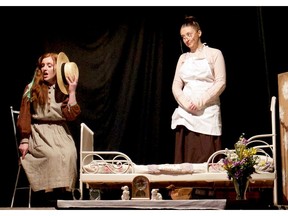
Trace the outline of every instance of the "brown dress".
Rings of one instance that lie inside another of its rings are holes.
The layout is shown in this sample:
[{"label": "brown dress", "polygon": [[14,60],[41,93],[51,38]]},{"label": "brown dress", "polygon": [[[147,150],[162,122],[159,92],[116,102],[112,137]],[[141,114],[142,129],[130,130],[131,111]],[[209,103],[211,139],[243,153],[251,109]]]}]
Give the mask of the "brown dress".
[{"label": "brown dress", "polygon": [[22,162],[25,171],[33,191],[36,191],[63,187],[73,189],[77,178],[77,151],[74,141],[66,123],[67,120],[72,121],[80,114],[80,108],[78,104],[71,106],[67,105],[68,97],[62,96],[62,98],[66,98],[61,102],[57,103],[55,99],[55,91],[58,95],[60,94],[57,88],[55,88],[55,85],[49,87],[49,100],[47,105],[43,111],[39,106],[35,109],[31,108],[32,104],[24,97],[23,97],[20,109],[20,113],[17,125],[21,136],[21,140],[25,140],[29,141],[29,151]]}]

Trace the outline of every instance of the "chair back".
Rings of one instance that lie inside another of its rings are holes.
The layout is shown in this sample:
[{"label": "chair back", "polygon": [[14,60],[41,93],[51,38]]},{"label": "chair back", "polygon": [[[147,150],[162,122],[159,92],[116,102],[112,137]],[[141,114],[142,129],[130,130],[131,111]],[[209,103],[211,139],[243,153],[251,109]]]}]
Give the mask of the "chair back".
[{"label": "chair back", "polygon": [[[15,145],[17,154],[18,162],[18,169],[14,187],[13,196],[12,194],[11,206],[9,207],[13,208],[14,206],[14,202],[16,194],[16,190],[17,191],[21,189],[25,189],[28,190],[28,208],[31,208],[31,197],[32,189],[28,181],[28,185],[27,186],[23,186],[21,187],[18,183],[20,179],[20,173],[23,167],[22,166],[20,156],[19,146],[18,139],[17,126],[17,122],[19,115],[20,111],[14,109],[13,106],[10,106],[11,116],[12,123],[14,136]],[[27,178],[27,175],[26,178],[28,180]]]},{"label": "chair back", "polygon": [[12,123],[13,127],[14,139],[17,151],[17,155],[19,159],[20,155],[20,153],[18,149],[18,142],[17,129],[16,125],[19,114],[19,111],[18,110],[14,110],[13,106],[10,106],[11,114]]}]

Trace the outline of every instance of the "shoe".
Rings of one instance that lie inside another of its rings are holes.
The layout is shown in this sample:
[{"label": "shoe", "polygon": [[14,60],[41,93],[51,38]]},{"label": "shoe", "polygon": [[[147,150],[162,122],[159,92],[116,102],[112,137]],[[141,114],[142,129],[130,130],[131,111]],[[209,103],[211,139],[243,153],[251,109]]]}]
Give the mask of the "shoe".
[{"label": "shoe", "polygon": [[46,192],[45,195],[45,200],[44,207],[57,207],[57,201],[55,192],[54,191],[52,192]]},{"label": "shoe", "polygon": [[62,192],[61,196],[63,200],[73,200],[73,195],[71,191],[65,191],[63,192]]}]

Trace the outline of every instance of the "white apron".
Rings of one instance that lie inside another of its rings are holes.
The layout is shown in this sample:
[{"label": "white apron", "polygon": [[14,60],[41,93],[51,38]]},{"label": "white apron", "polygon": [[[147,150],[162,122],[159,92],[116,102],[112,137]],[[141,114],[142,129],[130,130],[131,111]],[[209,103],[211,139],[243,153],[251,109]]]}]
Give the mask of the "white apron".
[{"label": "white apron", "polygon": [[[211,102],[205,107],[201,110],[194,114],[189,113],[179,106],[175,110],[172,116],[171,128],[174,129],[179,125],[183,125],[184,126],[191,131],[209,135],[213,135],[217,136],[221,135],[221,128],[222,130],[220,107],[220,101],[219,96],[215,101]],[[183,90],[184,94],[192,99],[192,101],[197,98],[201,98],[202,94],[213,85],[214,79],[211,69],[206,58],[199,59],[192,56],[191,53],[187,53],[184,61],[180,69],[180,75],[185,84]]]}]

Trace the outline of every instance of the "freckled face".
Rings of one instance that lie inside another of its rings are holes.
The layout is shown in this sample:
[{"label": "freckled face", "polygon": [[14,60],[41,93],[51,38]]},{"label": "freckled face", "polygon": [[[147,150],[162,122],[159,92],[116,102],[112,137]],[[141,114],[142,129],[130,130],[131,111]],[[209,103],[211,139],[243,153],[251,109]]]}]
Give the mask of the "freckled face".
[{"label": "freckled face", "polygon": [[42,60],[41,66],[41,70],[43,75],[43,79],[47,82],[51,84],[57,83],[56,82],[56,70],[54,70],[54,63],[52,57],[47,57]]},{"label": "freckled face", "polygon": [[201,31],[202,30],[197,30],[197,29],[191,26],[185,26],[180,29],[180,35],[185,45],[192,50],[196,50],[200,41]]}]

